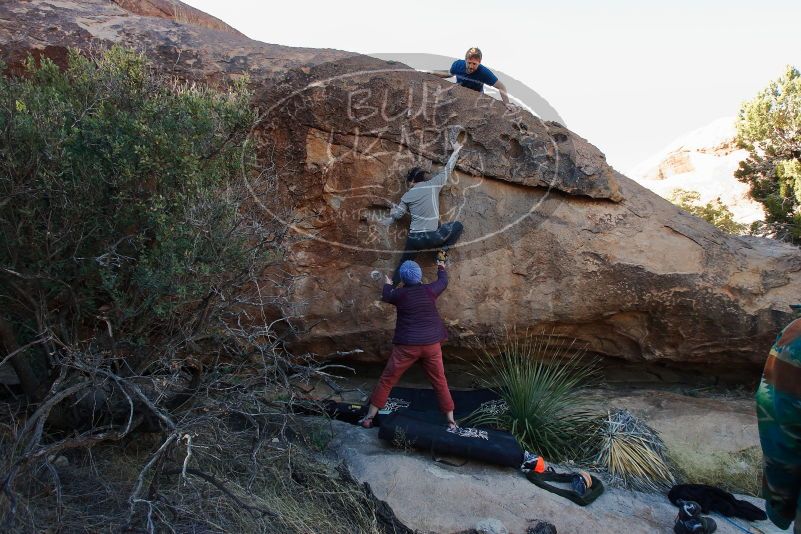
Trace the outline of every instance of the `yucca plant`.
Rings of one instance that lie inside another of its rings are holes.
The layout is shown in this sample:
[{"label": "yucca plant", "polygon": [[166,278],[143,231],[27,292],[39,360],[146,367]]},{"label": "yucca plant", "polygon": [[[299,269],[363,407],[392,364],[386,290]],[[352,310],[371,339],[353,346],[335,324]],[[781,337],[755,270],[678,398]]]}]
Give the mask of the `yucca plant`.
[{"label": "yucca plant", "polygon": [[575,460],[586,459],[591,448],[591,440],[596,435],[594,423],[598,417],[587,409],[583,388],[597,377],[598,370],[594,362],[585,358],[586,350],[578,345],[575,340],[566,340],[553,335],[531,335],[527,332],[519,337],[514,330],[506,330],[488,346],[481,346],[475,374],[480,384],[496,392],[504,400],[502,404],[494,403],[481,407],[465,419],[466,424],[491,426],[508,430],[516,437],[523,447],[552,461]]},{"label": "yucca plant", "polygon": [[618,410],[607,414],[606,418],[599,421],[600,448],[596,458],[596,463],[607,471],[612,478],[612,482],[616,482],[622,486],[637,490],[658,492],[675,485],[675,479],[669,462],[665,445],[655,430],[625,410]]}]

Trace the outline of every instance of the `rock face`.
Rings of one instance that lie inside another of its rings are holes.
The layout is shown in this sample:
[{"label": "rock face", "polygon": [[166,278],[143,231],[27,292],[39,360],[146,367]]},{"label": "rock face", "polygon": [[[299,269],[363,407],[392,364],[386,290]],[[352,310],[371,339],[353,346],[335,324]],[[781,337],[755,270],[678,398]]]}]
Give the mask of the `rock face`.
[{"label": "rock face", "polygon": [[185,4],[171,0],[111,0],[125,10],[138,15],[164,18],[188,24],[240,34],[238,31],[216,18]]},{"label": "rock face", "polygon": [[[730,237],[682,211],[609,167],[598,149],[557,123],[543,122],[527,113],[511,112],[496,100],[398,64],[338,51],[291,48],[257,42],[193,16],[179,23],[162,10],[157,17],[140,15],[159,2],[59,0],[57,8],[46,2],[11,1],[0,4],[0,38],[3,59],[14,73],[28,52],[64,61],[67,46],[83,49],[117,42],[146,51],[151,60],[184,78],[216,84],[249,75],[261,119],[252,132],[260,157],[254,207],[291,225],[292,241],[283,268],[297,277],[290,291],[298,326],[308,328],[295,347],[322,354],[359,348],[366,360],[386,357],[395,311],[379,302],[380,285],[369,276],[373,269],[391,272],[404,242],[406,221],[388,229],[376,223],[402,195],[404,173],[412,164],[431,169],[446,162],[450,139],[464,130],[465,146],[452,181],[442,193],[442,220],[461,220],[466,228],[459,247],[452,251],[451,284],[438,305],[450,329],[449,355],[465,351],[468,340],[511,325],[578,339],[600,354],[640,361],[759,362],[781,326],[790,320],[789,307],[801,290],[801,251],[791,246],[767,240]],[[419,259],[429,279],[435,273],[428,253]]]}]

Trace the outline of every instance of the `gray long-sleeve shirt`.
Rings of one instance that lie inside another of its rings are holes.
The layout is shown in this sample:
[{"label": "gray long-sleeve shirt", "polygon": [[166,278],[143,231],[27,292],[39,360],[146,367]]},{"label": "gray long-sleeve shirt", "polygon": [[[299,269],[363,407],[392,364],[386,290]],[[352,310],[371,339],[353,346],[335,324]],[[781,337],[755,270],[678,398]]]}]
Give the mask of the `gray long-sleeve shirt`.
[{"label": "gray long-sleeve shirt", "polygon": [[440,192],[447,182],[450,175],[454,168],[461,146],[451,156],[444,168],[427,181],[417,183],[408,191],[402,197],[399,204],[393,206],[390,213],[390,217],[395,220],[402,218],[407,211],[411,216],[410,233],[433,231],[439,227],[439,196]]}]

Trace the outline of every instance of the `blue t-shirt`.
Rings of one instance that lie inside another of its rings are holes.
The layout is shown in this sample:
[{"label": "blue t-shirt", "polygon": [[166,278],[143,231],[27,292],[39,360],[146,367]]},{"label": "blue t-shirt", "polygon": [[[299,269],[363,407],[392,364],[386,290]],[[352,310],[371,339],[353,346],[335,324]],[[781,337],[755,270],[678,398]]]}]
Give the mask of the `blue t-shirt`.
[{"label": "blue t-shirt", "polygon": [[483,92],[483,84],[492,86],[499,80],[492,71],[483,65],[479,64],[478,68],[472,74],[467,74],[467,65],[465,60],[455,60],[450,69],[450,73],[456,76],[456,83],[479,92]]}]

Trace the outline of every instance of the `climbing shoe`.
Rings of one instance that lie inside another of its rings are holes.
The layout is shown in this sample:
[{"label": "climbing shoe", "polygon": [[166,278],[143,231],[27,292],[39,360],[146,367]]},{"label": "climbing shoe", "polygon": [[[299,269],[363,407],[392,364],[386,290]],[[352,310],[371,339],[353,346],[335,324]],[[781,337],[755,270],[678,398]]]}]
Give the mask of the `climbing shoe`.
[{"label": "climbing shoe", "polygon": [[574,473],[571,481],[571,489],[576,492],[579,496],[583,496],[592,485],[592,479],[588,472],[583,471],[579,471]]},{"label": "climbing shoe", "polygon": [[709,517],[701,516],[701,506],[697,503],[693,501],[689,501],[679,500],[677,503],[679,510],[674,527],[675,534],[710,534],[716,531],[717,526],[715,521]]},{"label": "climbing shoe", "polygon": [[536,473],[543,473],[546,469],[547,465],[543,457],[528,451],[524,451],[524,460],[520,468],[524,473],[532,471]]},{"label": "climbing shoe", "polygon": [[674,532],[677,534],[710,534],[716,531],[717,526],[715,521],[709,517],[701,516],[703,517],[693,518],[682,520],[677,518],[674,528]]}]

